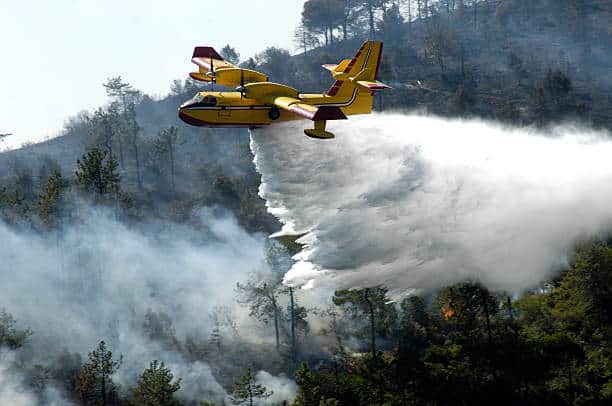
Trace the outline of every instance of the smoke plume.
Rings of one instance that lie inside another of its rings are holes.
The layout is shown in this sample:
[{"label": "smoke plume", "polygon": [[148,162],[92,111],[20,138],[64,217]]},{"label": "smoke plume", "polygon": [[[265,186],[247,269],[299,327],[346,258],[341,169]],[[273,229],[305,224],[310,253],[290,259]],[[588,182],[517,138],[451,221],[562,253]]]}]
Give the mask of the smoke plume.
[{"label": "smoke plume", "polygon": [[[238,326],[250,332],[243,338],[260,342],[268,337],[259,337],[246,310],[234,301],[235,282],[244,281],[253,270],[265,270],[265,236],[248,234],[233,218],[205,208],[201,211],[198,224],[187,226],[168,224],[150,224],[130,227],[115,220],[112,213],[100,209],[80,208],[83,221],[76,225],[68,226],[61,232],[44,235],[16,230],[0,223],[0,276],[3,282],[0,297],[0,309],[4,308],[15,316],[21,328],[28,327],[34,332],[23,352],[29,364],[53,365],[63,350],[80,354],[83,360],[104,339],[116,358],[123,354],[123,363],[114,378],[122,391],[135,384],[140,373],[155,359],[164,362],[177,378],[182,378],[179,396],[189,399],[223,400],[228,398],[225,390],[215,379],[209,365],[202,361],[186,359],[173,342],[172,336],[183,342],[187,337],[206,343],[213,327],[209,314],[221,305],[230,310]],[[35,404],[37,398],[26,390],[8,363],[0,363],[0,404]],[[144,326],[146,314],[158,315],[158,338],[151,338]],[[164,324],[164,314],[171,324]]]},{"label": "smoke plume", "polygon": [[262,175],[260,194],[267,202],[268,209],[284,224],[281,234],[305,235],[298,240],[305,244],[284,282],[293,285],[356,288],[385,285],[393,296],[432,289],[468,279],[479,281],[490,288],[517,292],[536,285],[566,263],[577,241],[607,232],[612,220],[612,142],[607,134],[570,126],[541,132],[529,129],[511,129],[484,122],[449,120],[413,115],[377,114],[355,118],[330,126],[337,138],[333,140],[313,140],[302,135],[303,121],[252,131],[251,145],[257,168]]}]

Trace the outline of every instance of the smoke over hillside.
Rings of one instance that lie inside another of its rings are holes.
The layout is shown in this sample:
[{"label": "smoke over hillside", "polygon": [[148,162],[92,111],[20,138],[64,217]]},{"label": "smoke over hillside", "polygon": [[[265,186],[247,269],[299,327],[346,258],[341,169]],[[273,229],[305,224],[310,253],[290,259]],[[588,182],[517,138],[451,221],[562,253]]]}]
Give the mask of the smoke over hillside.
[{"label": "smoke over hillside", "polygon": [[524,129],[505,129],[495,125],[473,121],[465,122],[395,114],[378,114],[331,126],[337,137],[331,141],[318,141],[302,136],[303,122],[253,131],[251,144],[257,168],[262,174],[261,196],[267,200],[268,209],[284,223],[282,234],[307,234],[298,241],[305,243],[303,251],[296,256],[297,262],[284,278],[287,284],[314,286],[330,284],[336,287],[362,287],[385,285],[393,295],[432,289],[470,278],[481,282],[490,288],[517,291],[534,286],[566,263],[571,250],[578,240],[607,232],[612,221],[612,160],[612,141],[603,134],[576,128],[560,128],[541,133]]},{"label": "smoke over hillside", "polygon": [[[114,377],[124,391],[136,383],[139,374],[154,359],[164,362],[181,381],[181,396],[190,399],[227,399],[227,392],[216,380],[209,365],[201,360],[187,359],[180,346],[186,339],[196,343],[206,342],[213,327],[209,314],[218,313],[221,305],[240,329],[247,329],[250,333],[243,338],[256,343],[265,339],[244,310],[234,300],[234,286],[252,271],[265,271],[265,237],[248,233],[238,225],[235,219],[207,209],[201,211],[199,224],[193,226],[166,224],[162,227],[149,224],[136,229],[116,221],[107,210],[81,207],[86,220],[55,234],[41,235],[13,229],[0,223],[0,257],[3,261],[0,271],[3,283],[0,307],[11,311],[23,326],[29,327],[34,332],[23,355],[29,362],[52,366],[62,362],[56,358],[64,351],[76,352],[84,359],[100,340],[105,340],[117,358],[123,355],[123,364]],[[0,404],[36,404],[41,398],[49,405],[58,395],[50,389],[36,398],[17,371],[12,370],[12,360],[0,357]],[[258,377],[291,400],[292,381],[261,371]]]}]

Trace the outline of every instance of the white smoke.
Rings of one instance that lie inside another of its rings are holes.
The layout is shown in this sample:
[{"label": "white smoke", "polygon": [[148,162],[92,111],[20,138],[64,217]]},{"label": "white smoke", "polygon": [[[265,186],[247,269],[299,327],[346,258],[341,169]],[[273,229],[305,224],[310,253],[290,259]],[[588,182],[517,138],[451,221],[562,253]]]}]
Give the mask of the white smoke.
[{"label": "white smoke", "polygon": [[47,406],[63,406],[74,404],[61,395],[57,389],[51,386],[44,388],[43,392],[37,396],[33,394],[31,389],[24,384],[24,377],[15,366],[14,353],[5,349],[0,349],[0,405],[23,406],[34,406],[40,404],[41,399]]},{"label": "white smoke", "polygon": [[4,405],[25,406],[36,405],[36,397],[31,394],[28,390],[24,389],[15,372],[10,370],[10,366],[4,358],[4,355],[0,354],[0,404]]},{"label": "white smoke", "polygon": [[262,175],[260,194],[267,202],[268,209],[284,224],[281,234],[307,234],[299,240],[306,246],[295,258],[297,262],[285,277],[286,284],[354,288],[383,285],[390,289],[392,296],[431,289],[468,279],[478,280],[490,288],[519,291],[539,283],[566,262],[576,241],[608,231],[612,220],[612,140],[604,133],[575,128],[556,129],[542,133],[528,129],[510,129],[484,122],[451,120],[412,115],[375,114],[369,116],[353,117],[347,122],[331,123],[330,128],[336,135],[335,140],[313,140],[302,135],[305,122],[291,123],[252,132],[251,144],[257,168]]},{"label": "white smoke", "polygon": [[[233,301],[236,282],[245,280],[252,271],[265,269],[265,236],[249,234],[239,226],[233,217],[223,216],[211,210],[202,210],[199,223],[192,227],[168,224],[129,227],[117,221],[107,211],[80,208],[92,212],[82,213],[83,223],[69,227],[61,233],[44,235],[15,230],[0,223],[0,280],[0,307],[12,313],[22,327],[29,327],[34,333],[22,355],[32,364],[52,365],[63,349],[81,354],[83,360],[104,339],[116,358],[123,354],[123,363],[115,376],[123,391],[136,384],[138,375],[155,359],[164,362],[177,378],[182,378],[180,396],[191,399],[227,400],[227,393],[215,379],[206,362],[189,360],[172,345],[151,340],[142,330],[147,311],[167,314],[172,321],[176,337],[180,340],[190,337],[207,342],[212,327],[209,315],[216,306],[223,305],[233,309],[237,325],[250,331],[245,339],[259,340],[247,310]],[[0,400],[11,396],[16,400],[0,404],[25,404],[34,397],[15,385],[7,369],[0,365]]]},{"label": "white smoke", "polygon": [[271,404],[275,405],[280,404],[284,401],[286,401],[290,404],[295,399],[297,392],[297,385],[294,381],[284,376],[280,376],[276,377],[265,371],[259,371],[255,377],[256,383],[264,386],[268,390],[272,392],[272,395],[268,398],[259,402],[258,404]]}]

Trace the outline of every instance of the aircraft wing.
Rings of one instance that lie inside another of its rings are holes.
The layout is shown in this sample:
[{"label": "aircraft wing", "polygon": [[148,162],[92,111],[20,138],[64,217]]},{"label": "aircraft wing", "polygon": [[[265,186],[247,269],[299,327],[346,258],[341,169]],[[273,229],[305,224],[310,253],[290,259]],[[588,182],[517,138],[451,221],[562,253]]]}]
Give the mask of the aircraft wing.
[{"label": "aircraft wing", "polygon": [[271,101],[271,103],[283,109],[291,112],[313,121],[338,120],[347,119],[346,116],[339,107],[331,106],[315,106],[304,103],[300,100],[295,98],[284,96],[274,97]]},{"label": "aircraft wing", "polygon": [[245,83],[264,82],[268,81],[267,75],[261,73],[250,69],[243,69],[227,61],[212,47],[195,47],[191,61],[199,67],[199,72],[190,72],[190,77],[199,81],[212,82],[230,87],[235,87]]}]

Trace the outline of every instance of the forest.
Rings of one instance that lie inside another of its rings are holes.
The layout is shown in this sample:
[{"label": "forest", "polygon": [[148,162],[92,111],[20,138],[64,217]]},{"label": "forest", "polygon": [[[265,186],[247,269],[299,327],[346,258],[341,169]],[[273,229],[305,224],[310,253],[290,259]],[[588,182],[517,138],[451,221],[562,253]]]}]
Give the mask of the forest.
[{"label": "forest", "polygon": [[[175,81],[166,97],[152,98],[121,77],[111,77],[103,85],[109,98],[106,105],[71,116],[60,136],[0,153],[0,273],[4,282],[0,302],[0,404],[101,405],[416,405],[605,405],[612,400],[612,239],[608,232],[576,243],[570,259],[539,284],[524,292],[491,291],[476,279],[390,300],[385,286],[335,290],[306,290],[282,284],[300,246],[291,238],[267,238],[282,227],[259,196],[261,177],[254,167],[247,129],[199,129],[181,124],[176,115],[177,105],[209,87],[188,79]],[[247,59],[229,44],[220,51],[227,60],[270,74],[271,80],[315,91],[332,81],[320,65],[351,56],[365,37],[376,38],[386,43],[379,79],[395,88],[376,97],[375,110],[412,112],[450,118],[494,120],[508,125],[543,128],[558,123],[574,123],[609,132],[612,128],[612,3],[600,0],[306,0],[294,35],[297,54],[273,46]]]}]

